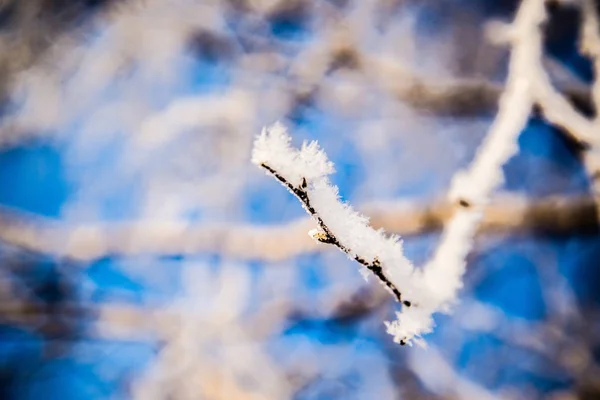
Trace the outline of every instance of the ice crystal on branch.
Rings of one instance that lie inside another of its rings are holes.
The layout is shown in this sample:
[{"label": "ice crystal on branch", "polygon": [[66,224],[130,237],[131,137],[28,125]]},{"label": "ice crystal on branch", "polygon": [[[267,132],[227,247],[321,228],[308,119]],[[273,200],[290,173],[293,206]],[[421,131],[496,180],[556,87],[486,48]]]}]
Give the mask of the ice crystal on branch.
[{"label": "ice crystal on branch", "polygon": [[334,172],[333,163],[328,160],[326,154],[321,150],[316,142],[312,142],[308,144],[304,143],[300,151],[291,147],[290,144],[291,139],[283,125],[279,123],[276,123],[268,128],[263,128],[263,130],[255,142],[252,155],[252,162],[258,165],[264,164],[268,166],[283,175],[290,184],[296,186],[300,185],[303,179],[309,182]]},{"label": "ice crystal on branch", "polygon": [[[407,322],[400,331],[407,333],[397,340],[403,344],[425,332],[430,331],[433,323],[430,316],[430,307],[420,308],[420,304],[430,304],[421,287],[415,286],[415,282],[423,282],[418,272],[404,255],[402,245],[397,236],[388,236],[381,230],[374,230],[368,223],[368,218],[358,213],[349,205],[340,200],[337,187],[333,186],[326,176],[334,171],[333,165],[316,142],[305,143],[299,150],[290,146],[291,139],[283,125],[277,123],[272,126],[264,129],[255,142],[252,158],[252,162],[260,166],[282,183],[298,198],[319,227],[310,231],[309,235],[318,242],[334,245],[373,274],[396,299],[403,304],[404,310],[411,309],[406,318]],[[394,325],[396,337],[399,330],[395,325],[389,324],[389,328]],[[427,310],[424,315],[421,310]]]}]

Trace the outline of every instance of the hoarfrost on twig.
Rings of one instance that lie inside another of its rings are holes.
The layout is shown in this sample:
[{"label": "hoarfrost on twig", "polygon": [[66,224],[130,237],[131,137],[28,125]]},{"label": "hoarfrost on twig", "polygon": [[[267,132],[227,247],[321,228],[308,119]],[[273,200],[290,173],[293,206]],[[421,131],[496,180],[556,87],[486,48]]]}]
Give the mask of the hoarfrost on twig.
[{"label": "hoarfrost on twig", "polygon": [[[415,273],[414,267],[404,255],[401,243],[396,236],[386,236],[382,230],[375,230],[368,225],[368,218],[353,210],[351,206],[340,201],[337,187],[333,186],[326,176],[333,172],[333,166],[316,142],[305,143],[299,150],[290,146],[291,139],[282,124],[278,123],[264,130],[256,140],[252,159],[253,163],[261,166],[278,180],[301,201],[302,205],[317,223],[318,229],[311,230],[309,234],[317,241],[335,246],[368,269],[407,309],[414,303],[410,297],[404,298],[403,293],[416,293],[410,286],[411,278]],[[414,330],[414,335],[420,335],[421,331],[417,326]],[[403,337],[401,343],[407,342]]]},{"label": "hoarfrost on twig", "polygon": [[298,150],[290,146],[291,139],[281,123],[265,128],[256,140],[252,160],[256,164],[264,168],[292,192],[318,224],[319,229],[311,231],[311,236],[317,241],[334,245],[367,268],[405,305],[395,321],[386,323],[388,333],[394,336],[394,341],[404,344],[416,340],[422,343],[421,335],[431,331],[434,325],[432,313],[447,311],[455,300],[457,292],[462,286],[462,277],[465,271],[465,260],[472,247],[473,236],[477,230],[490,195],[503,181],[501,166],[518,151],[517,138],[527,122],[540,82],[529,79],[529,67],[538,63],[541,53],[539,24],[545,20],[544,0],[526,0],[522,4],[511,28],[512,49],[507,86],[499,101],[500,108],[487,136],[469,168],[458,173],[453,181],[448,195],[457,205],[453,216],[446,226],[438,250],[422,270],[416,270],[403,253],[402,247],[397,237],[387,237],[383,232],[372,229],[368,224],[368,219],[354,211],[350,206],[340,201],[337,189],[326,177],[333,172],[333,167],[315,141]]}]

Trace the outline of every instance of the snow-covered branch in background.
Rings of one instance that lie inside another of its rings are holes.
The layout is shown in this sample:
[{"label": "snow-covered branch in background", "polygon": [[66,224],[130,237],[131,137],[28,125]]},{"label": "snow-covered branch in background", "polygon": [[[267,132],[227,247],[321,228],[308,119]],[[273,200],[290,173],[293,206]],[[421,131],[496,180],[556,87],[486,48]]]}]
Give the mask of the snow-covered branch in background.
[{"label": "snow-covered branch in background", "polygon": [[[502,165],[518,151],[517,139],[527,122],[533,103],[530,83],[526,78],[530,57],[537,57],[532,52],[539,32],[537,27],[544,17],[544,7],[543,0],[523,1],[512,27],[513,43],[509,68],[509,75],[505,90],[499,101],[499,111],[486,137],[469,168],[456,174],[449,189],[449,199],[456,203],[457,208],[451,219],[446,225],[440,242],[432,258],[424,267],[418,278],[424,281],[418,286],[429,289],[431,302],[421,306],[431,313],[447,311],[456,298],[458,290],[462,287],[462,278],[466,269],[466,258],[473,246],[473,239],[481,221],[484,209],[492,192],[503,183]],[[396,341],[401,340],[407,333],[404,327],[406,317],[404,313],[398,313],[398,319],[388,325],[388,332],[394,335]]]}]

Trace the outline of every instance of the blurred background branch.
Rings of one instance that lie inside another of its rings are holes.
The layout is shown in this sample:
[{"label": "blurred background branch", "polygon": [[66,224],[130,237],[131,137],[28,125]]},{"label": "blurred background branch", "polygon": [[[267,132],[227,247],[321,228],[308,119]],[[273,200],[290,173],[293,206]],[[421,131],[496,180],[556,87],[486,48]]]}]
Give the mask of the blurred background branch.
[{"label": "blurred background branch", "polygon": [[[36,216],[16,213],[5,209],[0,214],[0,237],[5,244],[18,247],[28,251],[85,261],[112,256],[133,256],[146,254],[165,255],[195,254],[205,252],[214,252],[238,259],[256,259],[274,261],[285,260],[302,254],[326,250],[327,246],[317,244],[306,234],[316,224],[308,217],[292,221],[284,225],[209,225],[195,224],[184,221],[145,221],[87,224],[78,226]],[[486,207],[479,233],[553,235],[595,235],[598,231],[596,200],[589,196],[551,196],[532,200],[520,195],[504,194],[495,196]],[[419,201],[382,201],[364,205],[358,208],[369,217],[373,227],[404,236],[418,235],[439,231],[455,210],[456,205],[444,199],[423,204]]]}]

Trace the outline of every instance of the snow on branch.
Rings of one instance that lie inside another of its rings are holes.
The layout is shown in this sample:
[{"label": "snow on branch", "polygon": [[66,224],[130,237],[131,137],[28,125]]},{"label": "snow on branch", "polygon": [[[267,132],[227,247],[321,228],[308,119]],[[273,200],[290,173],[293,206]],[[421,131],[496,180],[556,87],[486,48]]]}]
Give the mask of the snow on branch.
[{"label": "snow on branch", "polygon": [[260,166],[272,175],[300,200],[304,208],[317,223],[318,228],[310,231],[309,235],[319,242],[332,244],[365,267],[378,278],[383,285],[406,307],[411,307],[411,301],[403,298],[402,292],[414,271],[412,264],[407,260],[403,253],[402,245],[397,236],[386,236],[382,230],[375,230],[368,225],[368,218],[353,210],[351,206],[340,201],[338,189],[329,182],[327,176],[334,172],[333,165],[315,141],[308,144],[304,143],[300,150],[290,146],[291,139],[283,125],[277,123],[272,126],[264,129],[256,140],[252,156],[252,162]]},{"label": "snow on branch", "polygon": [[[526,77],[532,55],[536,56],[535,48],[536,38],[539,34],[538,25],[544,18],[544,7],[543,0],[525,0],[518,11],[515,21],[511,27],[513,36],[508,80],[506,84],[506,88],[499,101],[499,111],[476,155],[469,168],[454,175],[448,195],[450,200],[456,204],[456,209],[452,217],[445,227],[440,243],[431,259],[423,268],[419,278],[423,280],[420,286],[426,288],[431,292],[430,297],[433,301],[426,305],[431,313],[447,311],[456,298],[458,290],[462,287],[462,278],[466,270],[466,258],[472,249],[474,237],[483,217],[483,213],[491,195],[504,181],[502,167],[505,162],[518,152],[517,138],[526,125],[534,102],[532,91],[532,85]],[[398,313],[398,319],[388,326],[388,332],[394,334],[397,340],[406,334],[403,324],[404,313]]]},{"label": "snow on branch", "polygon": [[491,193],[503,182],[501,166],[518,151],[517,138],[526,124],[535,100],[534,89],[542,85],[530,79],[529,68],[541,59],[539,24],[545,19],[544,0],[524,0],[510,29],[512,49],[506,88],[499,101],[500,109],[470,168],[455,175],[448,197],[456,203],[456,210],[446,226],[440,245],[431,260],[421,269],[416,269],[405,257],[397,236],[388,237],[381,231],[376,231],[369,226],[367,218],[357,213],[348,205],[339,200],[337,188],[331,185],[327,177],[334,169],[316,142],[304,144],[300,150],[290,147],[291,140],[283,126],[279,124],[263,129],[255,144],[252,161],[265,169],[291,191],[317,223],[320,229],[311,231],[311,236],[318,241],[334,245],[367,268],[405,305],[394,322],[386,322],[387,330],[399,344],[422,342],[421,336],[431,331],[434,325],[432,317],[434,313],[448,311],[462,285],[462,277],[465,271],[465,258],[471,250],[474,236],[478,228]]},{"label": "snow on branch", "polygon": [[397,315],[399,320],[385,323],[389,332],[400,345],[420,340],[421,335],[430,332],[434,324],[431,314],[446,310],[455,299],[457,290],[462,286],[466,254],[470,251],[474,234],[478,227],[487,198],[492,190],[501,182],[500,167],[516,150],[516,137],[525,125],[532,100],[526,93],[522,80],[518,80],[505,95],[503,105],[519,103],[518,112],[509,111],[509,107],[501,107],[500,117],[504,119],[494,124],[490,133],[472,167],[458,176],[453,187],[452,195],[460,194],[455,200],[459,206],[446,228],[441,244],[432,261],[421,270],[415,269],[410,261],[404,256],[402,246],[397,236],[386,236],[383,230],[376,230],[370,227],[367,218],[353,210],[351,206],[340,201],[337,188],[331,184],[327,176],[334,171],[333,166],[316,142],[305,143],[299,150],[290,146],[291,139],[284,126],[279,123],[264,129],[256,140],[252,158],[253,163],[260,166],[272,175],[299,199],[305,209],[313,218],[319,227],[308,232],[317,241],[335,246],[365,267],[385,286],[404,307]]},{"label": "snow on branch", "polygon": [[412,264],[404,255],[402,245],[397,236],[388,236],[382,231],[371,228],[366,217],[353,210],[352,207],[340,200],[337,187],[332,185],[327,176],[333,172],[333,166],[316,142],[306,143],[299,150],[290,146],[290,138],[284,126],[278,123],[265,129],[256,140],[251,162],[260,166],[272,175],[299,199],[305,209],[313,218],[319,227],[308,232],[317,241],[333,245],[361,264],[369,271],[394,295],[395,299],[403,304],[405,310],[416,310],[410,313],[412,322],[406,326],[405,335],[398,340],[402,345],[432,329],[432,321],[430,315],[421,313],[419,304],[427,301],[422,290],[414,287],[414,278],[416,272]]}]

